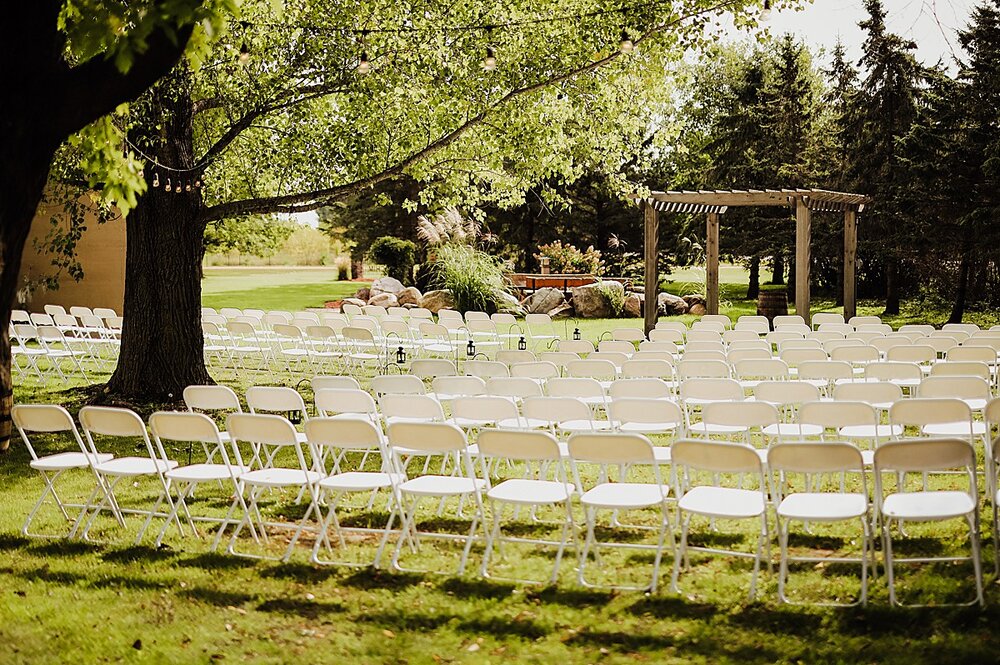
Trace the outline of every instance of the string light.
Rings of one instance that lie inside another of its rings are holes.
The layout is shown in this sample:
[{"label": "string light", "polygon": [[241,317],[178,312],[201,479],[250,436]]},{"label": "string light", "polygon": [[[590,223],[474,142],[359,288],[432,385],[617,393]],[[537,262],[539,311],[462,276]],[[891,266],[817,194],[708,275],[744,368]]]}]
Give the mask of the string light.
[{"label": "string light", "polygon": [[624,54],[628,54],[633,52],[635,47],[633,42],[628,34],[627,30],[623,29],[621,33],[621,39],[619,47],[620,52]]},{"label": "string light", "polygon": [[766,22],[770,20],[772,15],[771,3],[770,0],[764,0],[764,4],[763,8],[760,13],[759,17],[762,22]]},{"label": "string light", "polygon": [[154,188],[158,188],[160,184],[159,180],[158,173],[154,173],[154,176],[152,185]]},{"label": "string light", "polygon": [[171,180],[168,178],[167,182],[163,190],[169,193],[172,189]]},{"label": "string light", "polygon": [[250,58],[250,51],[247,42],[244,40],[241,46],[239,55],[238,60],[241,65],[245,65],[249,62]]},{"label": "string light", "polygon": [[360,74],[368,74],[371,70],[371,65],[366,51],[362,51],[357,68],[357,72]]},{"label": "string light", "polygon": [[491,71],[495,69],[497,65],[497,61],[494,50],[489,45],[486,49],[486,53],[482,63],[482,68],[487,71]]}]

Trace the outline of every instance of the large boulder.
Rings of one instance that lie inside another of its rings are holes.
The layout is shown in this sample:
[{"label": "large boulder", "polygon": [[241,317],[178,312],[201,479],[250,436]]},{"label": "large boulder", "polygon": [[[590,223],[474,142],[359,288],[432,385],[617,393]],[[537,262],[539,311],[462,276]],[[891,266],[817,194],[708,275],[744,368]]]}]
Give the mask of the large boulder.
[{"label": "large boulder", "polygon": [[661,315],[668,316],[682,315],[688,313],[689,305],[685,299],[673,294],[663,292],[658,294],[657,302],[658,310]]},{"label": "large boulder", "polygon": [[609,280],[572,288],[572,303],[577,315],[582,318],[610,318],[620,314],[614,310],[610,299],[604,291],[617,291],[620,295],[621,299],[624,300],[624,286],[619,282]]},{"label": "large boulder", "polygon": [[516,296],[506,291],[500,291],[497,295],[497,312],[510,313],[516,316],[523,316],[525,312]]},{"label": "large boulder", "polygon": [[641,293],[631,293],[626,296],[624,306],[624,312],[626,316],[633,318],[640,318],[643,316],[645,295]]},{"label": "large boulder", "polygon": [[398,279],[386,276],[378,279],[373,282],[371,286],[371,297],[385,293],[397,294],[405,289],[403,285]]},{"label": "large boulder", "polygon": [[565,319],[575,317],[575,311],[573,306],[564,302],[563,304],[547,312],[551,319]]},{"label": "large boulder", "polygon": [[362,307],[367,304],[367,302],[358,298],[345,298],[342,302],[342,304],[352,304],[357,306]]},{"label": "large boulder", "polygon": [[562,291],[558,289],[549,287],[545,287],[537,290],[527,297],[520,303],[526,313],[532,314],[537,313],[545,313],[562,305],[565,304],[565,298]]},{"label": "large boulder", "polygon": [[358,290],[352,298],[360,300],[367,302],[372,296],[371,290],[367,287],[363,287]]},{"label": "large boulder", "polygon": [[403,289],[395,295],[400,305],[403,306],[410,304],[418,307],[423,297],[419,290],[415,287],[408,287]]},{"label": "large boulder", "polygon": [[692,315],[698,316],[702,316],[707,313],[707,309],[705,305],[699,303],[695,303],[689,308],[688,313]]},{"label": "large boulder", "polygon": [[368,303],[370,305],[385,307],[385,308],[398,306],[399,302],[395,294],[389,293],[379,293],[371,298]]},{"label": "large boulder", "polygon": [[422,296],[420,306],[429,310],[433,313],[437,313],[442,309],[449,309],[455,307],[455,300],[450,290],[443,289],[429,291]]},{"label": "large boulder", "polygon": [[689,309],[696,305],[700,305],[703,307],[707,306],[707,301],[705,296],[700,294],[688,294],[682,297],[688,305]]}]

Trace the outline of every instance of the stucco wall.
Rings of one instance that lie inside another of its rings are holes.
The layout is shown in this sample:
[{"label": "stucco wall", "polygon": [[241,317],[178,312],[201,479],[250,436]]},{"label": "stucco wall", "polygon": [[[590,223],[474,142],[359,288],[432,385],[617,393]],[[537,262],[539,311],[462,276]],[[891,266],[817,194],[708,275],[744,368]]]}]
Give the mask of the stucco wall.
[{"label": "stucco wall", "polygon": [[94,307],[110,307],[121,313],[123,304],[126,239],[126,223],[120,218],[99,225],[95,215],[86,215],[86,228],[77,244],[77,255],[84,271],[84,278],[78,282],[63,272],[60,276],[58,290],[50,290],[36,285],[41,277],[55,273],[51,254],[40,252],[39,248],[44,246],[44,239],[52,227],[50,220],[61,213],[59,207],[43,203],[35,217],[24,251],[20,278],[19,303],[14,306],[39,312],[47,304],[57,304],[68,308],[75,305]]}]

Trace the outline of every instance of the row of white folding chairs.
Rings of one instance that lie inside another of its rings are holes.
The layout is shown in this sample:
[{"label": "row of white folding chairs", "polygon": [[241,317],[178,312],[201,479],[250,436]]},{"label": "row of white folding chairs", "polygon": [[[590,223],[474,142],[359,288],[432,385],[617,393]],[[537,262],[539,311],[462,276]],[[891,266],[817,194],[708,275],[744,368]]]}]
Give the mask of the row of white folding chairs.
[{"label": "row of white folding chairs", "polygon": [[55,377],[62,381],[76,375],[85,380],[90,380],[84,365],[91,362],[98,368],[103,368],[116,357],[119,343],[117,339],[102,337],[87,337],[69,334],[53,326],[40,326],[20,323],[10,325],[8,330],[12,354],[12,368],[21,379],[34,375],[43,383]]},{"label": "row of white folding chairs", "polygon": [[[115,309],[98,307],[93,309],[83,306],[71,306],[68,311],[64,306],[51,304],[44,306],[43,310],[44,314],[53,317],[57,315],[71,315],[78,318],[86,316],[95,316],[103,320],[113,319],[119,316]],[[13,309],[11,313],[11,321],[22,323],[29,323],[33,322],[33,316],[40,313],[30,313],[26,310],[22,309]]]},{"label": "row of white folding chairs", "polygon": [[[597,511],[611,512],[613,528],[619,512],[650,508],[655,515],[656,542],[643,547],[655,553],[648,584],[612,587],[656,591],[663,553],[673,556],[670,588],[677,592],[682,561],[687,562],[688,542],[692,518],[751,520],[761,525],[755,551],[722,551],[755,560],[749,595],[754,598],[760,564],[771,565],[768,505],[774,506],[780,547],[779,598],[785,602],[789,561],[788,523],[858,522],[861,534],[860,555],[851,559],[862,566],[858,604],[866,602],[869,555],[874,556],[868,524],[881,525],[891,602],[896,604],[891,522],[961,518],[968,520],[978,603],[983,602],[979,551],[974,451],[967,442],[950,438],[889,442],[874,452],[875,502],[870,509],[861,452],[849,444],[777,444],[762,456],[744,446],[716,442],[683,440],[673,444],[673,488],[662,480],[653,444],[638,434],[573,434],[563,448],[547,433],[483,431],[476,442],[478,458],[548,465],[550,476],[493,482],[487,464],[477,474],[465,433],[448,423],[395,423],[386,437],[365,421],[319,418],[307,423],[305,440],[280,416],[233,414],[226,420],[232,441],[232,459],[214,422],[201,414],[160,412],[150,417],[150,435],[139,416],[126,409],[87,407],[80,413],[86,444],[61,406],[16,406],[13,418],[47,486],[27,521],[24,531],[48,494],[70,519],[53,488],[57,475],[71,468],[92,468],[100,501],[83,504],[69,534],[75,535],[90,512],[81,534],[86,538],[97,514],[108,509],[122,525],[128,511],[146,515],[137,543],[155,517],[165,519],[157,544],[173,522],[181,529],[182,513],[193,529],[196,518],[220,523],[216,546],[227,526],[235,524],[227,552],[262,558],[266,555],[237,551],[238,535],[247,529],[255,540],[265,540],[268,526],[256,503],[263,491],[279,488],[295,489],[310,502],[280,560],[288,560],[303,533],[314,534],[313,562],[368,565],[324,558],[332,550],[331,531],[341,549],[348,546],[336,512],[341,495],[389,490],[393,510],[384,529],[366,529],[382,535],[372,564],[378,566],[387,541],[396,535],[392,568],[407,571],[401,561],[405,543],[416,549],[420,540],[443,537],[463,545],[457,573],[465,571],[474,540],[486,541],[480,574],[492,578],[490,562],[497,545],[519,539],[502,535],[503,506],[564,506],[560,540],[526,542],[557,549],[551,574],[539,583],[555,583],[563,553],[571,545],[577,552],[577,581],[584,586],[596,586],[586,578],[592,550],[629,545],[622,541],[597,542]],[[884,472],[932,472],[956,468],[966,470],[968,481],[962,510],[953,510],[957,492],[949,493],[949,510],[928,510],[939,495],[882,488]],[[420,499],[466,498],[473,512],[467,533],[418,533],[416,521]],[[234,499],[227,517],[193,516],[185,500],[197,484],[210,481],[231,483]],[[123,510],[113,491],[122,478],[158,477],[162,492],[151,509]],[[181,466],[167,457],[165,444],[171,442],[201,443],[221,451],[223,463]],[[806,494],[790,490],[791,474],[839,474],[859,472],[861,489],[810,487]],[[376,472],[329,470],[315,464],[317,458],[343,459],[344,451],[374,450],[384,459]],[[81,451],[36,457],[28,432],[72,432]],[[95,441],[101,436],[132,437],[144,440],[149,456],[118,458],[99,452]],[[630,469],[649,468],[652,475],[629,482],[582,482],[581,465],[619,466],[624,481]],[[451,473],[407,476],[405,458],[417,455],[459,458]],[[575,496],[584,510],[584,543],[578,543],[572,504]],[[297,463],[283,467],[270,465],[276,450],[293,449]],[[675,544],[668,505],[672,489],[678,513],[679,543]],[[249,465],[242,463],[238,442],[252,443],[257,451]],[[739,486],[727,485],[722,475],[739,474]],[[492,528],[479,528],[487,522],[486,503],[492,507]],[[170,512],[158,510],[165,501]]]}]

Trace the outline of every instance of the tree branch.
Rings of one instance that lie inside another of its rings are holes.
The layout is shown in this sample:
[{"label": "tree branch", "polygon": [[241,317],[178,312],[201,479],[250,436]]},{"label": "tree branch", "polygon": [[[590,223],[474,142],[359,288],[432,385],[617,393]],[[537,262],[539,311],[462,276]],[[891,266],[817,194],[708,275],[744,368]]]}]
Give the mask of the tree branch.
[{"label": "tree branch", "polygon": [[121,72],[112,60],[97,56],[65,72],[64,85],[58,87],[56,103],[63,109],[55,131],[68,135],[78,131],[100,117],[111,112],[121,103],[135,99],[172,68],[182,56],[193,30],[194,24],[184,24],[171,31],[167,26],[158,26],[147,37],[145,50],[137,55],[127,72]]},{"label": "tree branch", "polygon": [[[293,194],[245,199],[217,204],[204,209],[200,218],[204,222],[253,214],[281,213],[290,214],[312,211],[348,197],[356,193],[402,174],[406,169],[451,145],[470,130],[483,123],[489,115],[509,102],[537,91],[594,71],[621,57],[621,52],[616,50],[608,56],[553,77],[510,91],[494,103],[449,132],[428,143],[425,147],[377,173],[342,185]],[[711,12],[733,4],[730,0],[705,9],[683,15],[646,31],[634,43],[639,45],[657,34],[690,18]]]}]

